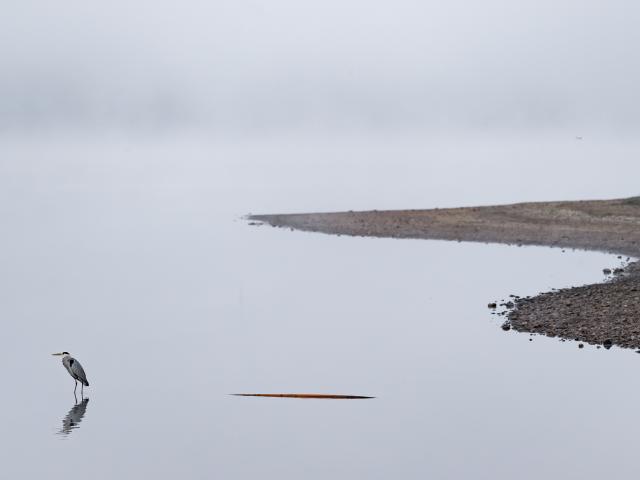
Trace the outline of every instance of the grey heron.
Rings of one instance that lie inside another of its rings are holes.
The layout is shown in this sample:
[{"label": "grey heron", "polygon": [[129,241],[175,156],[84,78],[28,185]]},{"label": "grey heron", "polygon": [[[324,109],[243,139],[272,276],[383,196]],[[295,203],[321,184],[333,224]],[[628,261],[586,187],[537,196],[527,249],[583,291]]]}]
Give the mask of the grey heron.
[{"label": "grey heron", "polygon": [[74,394],[75,396],[78,380],[81,384],[81,395],[83,395],[83,386],[90,386],[85,373],[79,361],[73,358],[67,351],[58,353],[51,354],[57,356],[62,356],[62,363],[65,368],[75,381]]}]

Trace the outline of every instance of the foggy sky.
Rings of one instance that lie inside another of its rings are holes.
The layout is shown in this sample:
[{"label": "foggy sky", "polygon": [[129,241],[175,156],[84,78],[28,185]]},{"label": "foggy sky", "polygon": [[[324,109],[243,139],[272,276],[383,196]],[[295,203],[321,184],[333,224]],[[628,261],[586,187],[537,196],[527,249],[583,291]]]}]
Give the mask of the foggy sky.
[{"label": "foggy sky", "polygon": [[50,125],[173,125],[208,124],[229,128],[296,127],[303,125],[331,127],[490,126],[515,125],[543,127],[593,125],[634,127],[640,123],[640,59],[638,54],[640,7],[632,1],[489,0],[417,1],[328,0],[308,2],[290,0],[258,1],[209,1],[115,0],[108,2],[69,0],[62,2],[18,0],[3,3],[0,19],[0,126],[5,128]]}]

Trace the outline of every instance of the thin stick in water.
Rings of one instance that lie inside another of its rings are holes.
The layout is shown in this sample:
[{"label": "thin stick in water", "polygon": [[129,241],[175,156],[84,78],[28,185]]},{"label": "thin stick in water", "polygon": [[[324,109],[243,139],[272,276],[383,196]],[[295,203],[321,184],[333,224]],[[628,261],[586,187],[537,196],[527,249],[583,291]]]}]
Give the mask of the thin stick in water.
[{"label": "thin stick in water", "polygon": [[371,396],[349,395],[325,394],[296,393],[267,393],[269,394],[261,393],[236,393],[230,395],[237,396],[264,397],[289,398],[312,399],[369,399],[376,398]]}]

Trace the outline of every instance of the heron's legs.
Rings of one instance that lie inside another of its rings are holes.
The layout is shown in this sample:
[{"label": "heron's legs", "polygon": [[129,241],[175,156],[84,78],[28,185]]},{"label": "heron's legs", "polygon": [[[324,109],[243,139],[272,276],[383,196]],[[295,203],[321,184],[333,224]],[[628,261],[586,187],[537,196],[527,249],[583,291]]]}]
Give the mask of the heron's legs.
[{"label": "heron's legs", "polygon": [[83,391],[84,383],[81,383],[81,396],[83,399]]},{"label": "heron's legs", "polygon": [[74,391],[74,395],[76,394],[77,386],[77,380],[74,379],[75,384]]}]

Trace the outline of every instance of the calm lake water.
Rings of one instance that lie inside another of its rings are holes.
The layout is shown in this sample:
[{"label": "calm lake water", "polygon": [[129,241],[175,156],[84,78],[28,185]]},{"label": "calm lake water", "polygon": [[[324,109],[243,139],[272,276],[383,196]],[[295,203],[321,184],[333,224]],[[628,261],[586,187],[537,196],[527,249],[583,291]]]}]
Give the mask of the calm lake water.
[{"label": "calm lake water", "polygon": [[[618,478],[636,473],[640,357],[632,351],[603,349],[500,330],[501,320],[487,310],[488,302],[603,279],[602,268],[619,265],[617,257],[600,253],[432,241],[350,238],[250,226],[240,217],[247,213],[436,207],[531,200],[613,197],[637,194],[639,143],[565,136],[538,138],[309,138],[206,139],[192,136],[160,138],[11,137],[0,140],[0,302],[5,358],[0,368],[4,386],[0,404],[0,473],[3,478],[66,479],[78,474],[96,478],[459,478]],[[332,401],[231,397],[236,392],[305,392],[373,395],[372,400]],[[76,405],[72,380],[52,352],[68,350],[83,363],[91,385]]]}]

